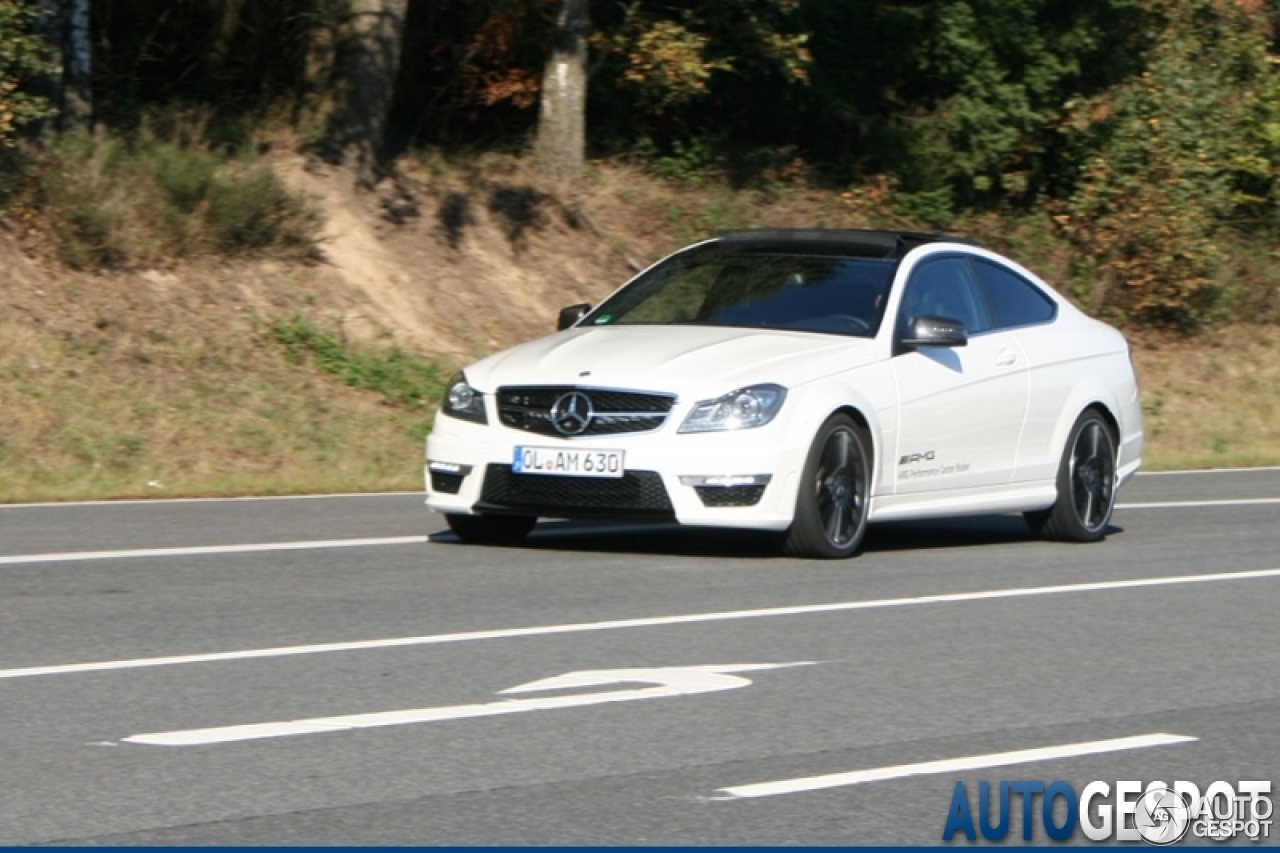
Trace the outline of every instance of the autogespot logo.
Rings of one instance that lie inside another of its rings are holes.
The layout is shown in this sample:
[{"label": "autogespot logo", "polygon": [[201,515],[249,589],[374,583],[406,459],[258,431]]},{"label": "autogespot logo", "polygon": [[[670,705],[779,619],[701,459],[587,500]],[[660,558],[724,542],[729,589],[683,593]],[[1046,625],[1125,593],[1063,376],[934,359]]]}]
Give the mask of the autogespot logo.
[{"label": "autogespot logo", "polygon": [[1165,846],[1181,840],[1190,828],[1192,807],[1185,796],[1166,787],[1150,787],[1138,801],[1134,814],[1135,829],[1143,840],[1158,846]]},{"label": "autogespot logo", "polygon": [[1038,821],[1048,839],[1061,842],[1071,839],[1078,829],[1090,841],[1143,841],[1158,846],[1168,846],[1188,837],[1224,841],[1243,836],[1253,841],[1269,839],[1272,822],[1271,781],[1243,779],[1234,785],[1223,781],[1213,782],[1202,794],[1196,784],[1178,780],[1171,786],[1156,780],[1144,786],[1140,781],[1090,782],[1078,797],[1069,782],[1020,781],[979,782],[977,802],[972,803],[964,782],[956,782],[941,839],[950,842],[959,832],[972,842],[980,835],[987,841],[1003,841],[1020,819],[1022,841],[1033,841]]}]

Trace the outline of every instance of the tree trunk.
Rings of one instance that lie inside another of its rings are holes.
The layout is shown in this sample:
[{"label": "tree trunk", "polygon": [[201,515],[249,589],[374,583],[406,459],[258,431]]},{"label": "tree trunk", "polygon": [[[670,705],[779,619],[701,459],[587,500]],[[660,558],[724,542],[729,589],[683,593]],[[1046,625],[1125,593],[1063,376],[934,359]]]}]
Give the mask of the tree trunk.
[{"label": "tree trunk", "polygon": [[90,130],[92,118],[92,62],[89,0],[38,0],[37,28],[49,46],[52,60],[62,73],[36,82],[37,93],[46,98],[59,114],[45,127],[65,133]]},{"label": "tree trunk", "polygon": [[341,0],[316,0],[310,19],[306,44],[303,95],[296,107],[295,119],[308,135],[321,135],[315,132],[323,127],[335,110],[335,82],[338,76],[337,53],[345,11],[345,3]]},{"label": "tree trunk", "polygon": [[556,181],[571,181],[581,177],[585,159],[585,128],[587,37],[589,25],[587,0],[560,0],[552,51],[542,79],[539,120],[534,147],[534,164],[540,173]]},{"label": "tree trunk", "polygon": [[236,34],[241,27],[246,0],[220,0],[220,10],[219,21],[209,51],[208,61],[213,71],[213,78],[219,82],[230,57]]},{"label": "tree trunk", "polygon": [[92,89],[92,58],[90,24],[90,0],[68,0],[65,50],[61,128],[63,132],[80,132],[90,130],[92,125],[93,102]]},{"label": "tree trunk", "polygon": [[338,75],[334,109],[330,115],[326,132],[326,149],[355,171],[359,186],[370,187],[376,182],[381,161],[387,120],[392,101],[399,63],[408,0],[349,0],[348,11],[336,57]]}]

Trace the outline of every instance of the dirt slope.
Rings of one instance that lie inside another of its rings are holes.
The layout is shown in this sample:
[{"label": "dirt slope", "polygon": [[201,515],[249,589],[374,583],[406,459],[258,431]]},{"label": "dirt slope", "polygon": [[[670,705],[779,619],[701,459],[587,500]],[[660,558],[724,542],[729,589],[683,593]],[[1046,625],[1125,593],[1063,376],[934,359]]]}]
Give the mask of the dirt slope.
[{"label": "dirt slope", "polygon": [[277,169],[292,187],[317,199],[328,219],[322,249],[326,265],[359,300],[342,308],[341,319],[350,333],[370,338],[387,331],[411,349],[463,361],[551,331],[559,308],[579,301],[597,302],[636,272],[680,246],[731,227],[778,226],[868,227],[867,211],[847,205],[845,196],[792,187],[784,190],[679,189],[621,164],[593,166],[585,180],[570,188],[551,186],[528,174],[519,161],[499,154],[453,164],[427,158],[400,162],[396,180],[385,180],[373,193],[356,191],[348,174],[296,155],[279,159]]},{"label": "dirt slope", "polygon": [[[393,347],[438,361],[442,380],[452,367],[550,330],[561,305],[599,299],[633,272],[624,251],[646,262],[675,247],[659,198],[641,194],[624,203],[607,183],[574,198],[556,197],[502,162],[447,169],[406,167],[401,178],[373,193],[355,193],[350,176],[286,154],[275,163],[282,176],[317,199],[328,223],[318,260],[310,263],[204,258],[140,269],[96,273],[71,270],[55,262],[48,235],[0,221],[0,502],[86,498],[406,489],[421,487],[422,440],[435,406],[429,394],[414,404],[356,387],[308,358],[290,358],[275,325],[297,317],[346,341],[350,352],[389,352]],[[628,234],[625,250],[609,232]]]},{"label": "dirt slope", "polygon": [[631,231],[630,215],[618,205],[605,205],[593,215],[590,198],[555,196],[514,169],[484,168],[478,165],[433,176],[410,166],[395,180],[384,181],[373,194],[356,192],[347,173],[293,156],[277,166],[289,185],[317,200],[327,219],[321,248],[325,264],[357,298],[338,314],[346,330],[357,337],[372,338],[389,331],[406,348],[460,362],[551,330],[558,308],[574,302],[598,300],[633,273],[623,252],[638,251],[648,261],[668,248],[636,240],[637,248],[623,251],[609,233]]}]

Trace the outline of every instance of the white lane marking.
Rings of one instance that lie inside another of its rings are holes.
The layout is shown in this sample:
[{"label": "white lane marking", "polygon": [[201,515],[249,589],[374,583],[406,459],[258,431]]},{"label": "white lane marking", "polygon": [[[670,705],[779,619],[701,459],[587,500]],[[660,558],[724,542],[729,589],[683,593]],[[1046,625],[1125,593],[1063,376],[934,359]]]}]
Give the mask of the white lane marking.
[{"label": "white lane marking", "polygon": [[725,799],[756,798],[805,792],[924,775],[952,774],[981,769],[1170,745],[1198,741],[1195,737],[1159,733],[1122,738],[1013,751],[838,773],[729,787],[720,789]]},{"label": "white lane marking", "polygon": [[0,511],[8,509],[153,505],[170,504],[271,501],[401,497],[414,496],[425,498],[425,493],[421,491],[406,491],[404,492],[374,492],[285,495],[259,495],[216,497],[190,497],[115,499],[75,501],[52,501],[29,503],[0,504]]},{"label": "white lane marking", "polygon": [[149,557],[161,557],[246,553],[418,544],[428,542],[428,536],[410,536],[335,540],[323,540],[227,545],[197,546],[164,548],[20,555],[0,557],[0,565],[18,565],[57,562],[72,562]]},{"label": "white lane marking", "polygon": [[[0,556],[0,566],[60,562],[72,562],[150,557],[207,555],[317,549],[378,546],[427,543],[431,540],[428,535],[340,540],[321,540],[275,543],[199,546],[147,549],[135,549]],[[1187,501],[1117,503],[1116,510],[1196,508],[1280,504],[1280,497],[1264,497],[1260,498]],[[632,531],[634,527],[616,526],[535,530],[535,536],[598,535]],[[660,529],[677,529],[679,525],[665,525]]]},{"label": "white lane marking", "polygon": [[809,665],[815,662],[705,665],[700,666],[581,671],[540,680],[503,690],[500,694],[519,694],[561,689],[632,683],[651,684],[655,686],[576,695],[510,700],[480,704],[414,709],[134,735],[124,738],[123,742],[149,745],[178,746],[202,745],[390,726],[416,724],[680,696],[736,689],[751,685],[751,679],[731,674]]},{"label": "white lane marking", "polygon": [[[423,535],[411,536],[333,540],[318,540],[277,543],[253,543],[230,545],[191,546],[145,549],[130,549],[84,552],[67,552],[0,556],[0,566],[63,562],[76,562],[150,557],[214,555],[222,554],[381,546],[429,543],[432,537]],[[600,535],[634,531],[634,527],[592,527],[576,529],[544,529],[534,533],[534,537],[544,536]],[[679,525],[665,525],[660,529],[675,529]]]},{"label": "white lane marking", "polygon": [[1255,466],[1253,467],[1229,468],[1208,468],[1154,471],[1142,471],[1138,473],[1139,477],[1182,475],[1190,475],[1230,473],[1267,472],[1280,471],[1280,466]]},{"label": "white lane marking", "polygon": [[1280,504],[1280,497],[1263,497],[1265,498],[1231,499],[1192,501],[1177,501],[1130,503],[1118,503],[1114,509],[1120,510],[1151,509],[1186,508]]},{"label": "white lane marking", "polygon": [[1015,588],[903,598],[844,602],[626,619],[395,638],[134,659],[29,667],[0,670],[0,680],[8,679],[203,663],[471,642],[716,622],[882,609],[887,608],[1019,598],[1168,586],[1276,578],[1280,576],[1280,568],[1273,569],[1086,583],[1028,588]]}]

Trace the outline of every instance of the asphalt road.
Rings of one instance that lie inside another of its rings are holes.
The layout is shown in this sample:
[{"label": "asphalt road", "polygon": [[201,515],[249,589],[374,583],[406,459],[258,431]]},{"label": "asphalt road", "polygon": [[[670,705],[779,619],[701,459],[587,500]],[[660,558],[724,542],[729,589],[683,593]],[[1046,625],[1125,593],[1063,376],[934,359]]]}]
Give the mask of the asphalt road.
[{"label": "asphalt road", "polygon": [[[0,844],[938,844],[958,780],[975,803],[980,780],[1067,780],[1078,795],[1090,780],[1280,781],[1280,470],[1142,475],[1122,491],[1113,532],[1103,544],[1079,546],[1034,542],[1017,516],[873,527],[862,556],[839,564],[771,557],[758,538],[721,532],[544,524],[521,549],[460,546],[413,495],[0,507]],[[1022,816],[1015,801],[1010,840],[1021,842]],[[1047,839],[1036,808],[1034,841]]]}]

